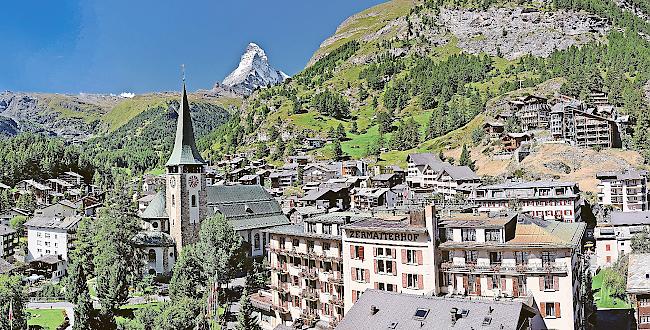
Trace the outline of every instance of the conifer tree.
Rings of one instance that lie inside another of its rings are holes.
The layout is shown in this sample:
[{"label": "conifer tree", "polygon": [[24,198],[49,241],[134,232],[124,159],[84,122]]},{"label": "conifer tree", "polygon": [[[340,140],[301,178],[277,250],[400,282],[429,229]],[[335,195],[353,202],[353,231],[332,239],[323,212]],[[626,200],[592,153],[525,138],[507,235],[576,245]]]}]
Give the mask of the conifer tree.
[{"label": "conifer tree", "polygon": [[240,309],[237,317],[237,321],[236,330],[262,330],[256,319],[252,316],[253,308],[248,295],[248,289],[244,288],[240,301]]}]

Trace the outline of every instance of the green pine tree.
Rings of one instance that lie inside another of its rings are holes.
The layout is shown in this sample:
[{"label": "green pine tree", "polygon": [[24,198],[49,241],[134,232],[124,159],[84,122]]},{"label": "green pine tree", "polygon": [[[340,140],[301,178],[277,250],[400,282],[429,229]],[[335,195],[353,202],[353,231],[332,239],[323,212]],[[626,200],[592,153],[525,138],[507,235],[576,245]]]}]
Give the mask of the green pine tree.
[{"label": "green pine tree", "polygon": [[253,311],[253,307],[250,301],[248,293],[248,289],[244,288],[240,301],[240,310],[237,317],[237,321],[236,330],[262,330],[257,320],[252,316]]}]

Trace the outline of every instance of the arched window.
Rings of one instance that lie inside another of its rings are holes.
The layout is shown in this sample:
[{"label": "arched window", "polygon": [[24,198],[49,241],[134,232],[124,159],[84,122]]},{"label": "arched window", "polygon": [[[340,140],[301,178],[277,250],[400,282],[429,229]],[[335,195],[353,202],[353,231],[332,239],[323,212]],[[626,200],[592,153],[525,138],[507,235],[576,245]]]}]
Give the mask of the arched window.
[{"label": "arched window", "polygon": [[197,206],[196,195],[192,195],[191,198],[191,205],[192,207],[196,207]]},{"label": "arched window", "polygon": [[150,249],[148,252],[148,261],[151,262],[156,262],[156,253],[154,249]]},{"label": "arched window", "polygon": [[260,237],[259,233],[256,233],[254,236],[254,248],[255,250],[259,250],[260,246]]}]

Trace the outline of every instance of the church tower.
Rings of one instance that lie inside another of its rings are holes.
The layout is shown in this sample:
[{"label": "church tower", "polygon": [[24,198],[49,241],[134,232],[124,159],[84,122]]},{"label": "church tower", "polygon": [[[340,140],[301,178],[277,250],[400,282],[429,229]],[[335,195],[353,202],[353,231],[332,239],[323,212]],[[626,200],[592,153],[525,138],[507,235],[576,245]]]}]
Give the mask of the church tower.
[{"label": "church tower", "polygon": [[182,98],[178,112],[177,127],[174,146],[172,153],[166,164],[167,171],[166,180],[166,205],[169,222],[170,234],[175,240],[178,255],[183,246],[197,242],[201,222],[206,216],[207,188],[206,190],[205,162],[198,151],[196,145],[184,79],[183,86]]}]

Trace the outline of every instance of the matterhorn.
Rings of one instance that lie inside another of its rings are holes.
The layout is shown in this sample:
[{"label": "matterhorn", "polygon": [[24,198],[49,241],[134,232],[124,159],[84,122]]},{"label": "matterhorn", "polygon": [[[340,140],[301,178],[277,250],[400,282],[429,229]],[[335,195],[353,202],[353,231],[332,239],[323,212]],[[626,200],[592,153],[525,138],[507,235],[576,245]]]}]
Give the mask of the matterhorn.
[{"label": "matterhorn", "polygon": [[[241,57],[238,67],[225,78],[220,85],[227,87],[236,92],[245,95],[250,95],[257,87],[265,87],[283,82],[289,76],[279,70],[274,69],[269,63],[268,58],[264,50],[255,43],[250,43]],[[218,84],[215,88],[219,87]]]}]

